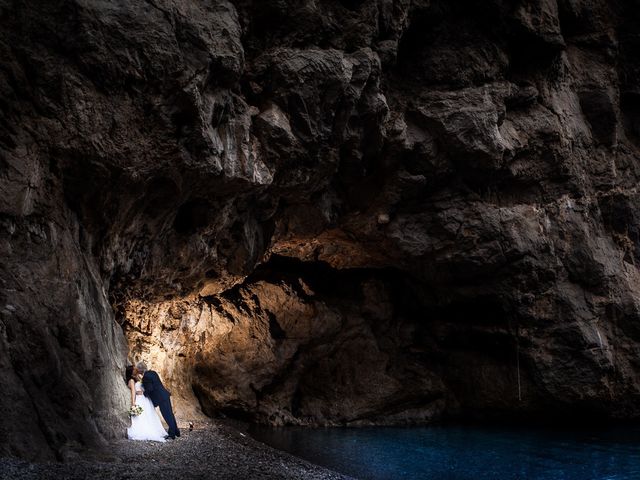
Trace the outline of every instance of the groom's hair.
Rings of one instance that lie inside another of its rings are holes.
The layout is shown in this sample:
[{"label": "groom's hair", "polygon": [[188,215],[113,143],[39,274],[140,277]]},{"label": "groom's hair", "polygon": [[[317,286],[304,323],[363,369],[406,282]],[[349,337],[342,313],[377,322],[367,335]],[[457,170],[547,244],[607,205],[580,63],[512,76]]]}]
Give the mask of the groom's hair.
[{"label": "groom's hair", "polygon": [[136,366],[136,367],[139,372],[143,374],[147,371],[147,367],[145,363],[143,362],[139,362]]}]

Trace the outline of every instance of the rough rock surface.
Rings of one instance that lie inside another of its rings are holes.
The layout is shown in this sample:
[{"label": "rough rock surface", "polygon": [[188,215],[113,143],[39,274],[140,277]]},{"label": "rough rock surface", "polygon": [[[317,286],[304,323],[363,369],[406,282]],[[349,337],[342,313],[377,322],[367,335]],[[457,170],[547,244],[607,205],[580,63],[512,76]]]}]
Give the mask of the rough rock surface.
[{"label": "rough rock surface", "polygon": [[146,359],[172,389],[181,420],[221,411],[270,423],[343,424],[425,422],[449,416],[523,415],[637,418],[640,414],[640,244],[637,185],[640,174],[639,5],[638,1],[575,0],[465,1],[426,0],[256,1],[147,0],[143,2],[88,0],[0,1],[0,377],[4,393],[0,398],[0,453],[29,457],[62,458],[69,449],[123,435],[126,395],[121,375],[129,347],[129,359]]}]

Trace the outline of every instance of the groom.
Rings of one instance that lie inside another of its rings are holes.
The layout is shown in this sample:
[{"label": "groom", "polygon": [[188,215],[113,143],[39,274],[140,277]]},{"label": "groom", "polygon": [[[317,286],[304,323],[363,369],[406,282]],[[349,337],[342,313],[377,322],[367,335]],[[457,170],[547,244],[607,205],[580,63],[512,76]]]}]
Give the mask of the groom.
[{"label": "groom", "polygon": [[155,407],[159,407],[162,415],[169,427],[168,434],[165,438],[173,439],[180,436],[180,430],[179,430],[174,416],[170,399],[170,393],[164,387],[157,373],[151,370],[147,371],[147,367],[145,363],[141,362],[136,365],[137,370],[142,376],[142,384],[144,388],[144,395],[150,399]]}]

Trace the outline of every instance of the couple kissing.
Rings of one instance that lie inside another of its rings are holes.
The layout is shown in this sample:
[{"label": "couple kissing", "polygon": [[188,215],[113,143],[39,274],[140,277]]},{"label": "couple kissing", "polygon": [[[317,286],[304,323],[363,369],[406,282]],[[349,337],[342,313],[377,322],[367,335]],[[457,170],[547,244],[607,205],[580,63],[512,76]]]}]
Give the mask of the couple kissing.
[{"label": "couple kissing", "polygon": [[[149,440],[163,442],[167,439],[174,439],[180,436],[180,431],[177,426],[170,399],[170,394],[163,385],[157,373],[152,370],[148,370],[146,364],[141,362],[136,365],[127,367],[125,377],[131,396],[131,406],[130,410],[131,420],[131,427],[127,429],[127,437],[132,440]],[[168,432],[165,431],[155,410],[157,406],[169,428]]]}]

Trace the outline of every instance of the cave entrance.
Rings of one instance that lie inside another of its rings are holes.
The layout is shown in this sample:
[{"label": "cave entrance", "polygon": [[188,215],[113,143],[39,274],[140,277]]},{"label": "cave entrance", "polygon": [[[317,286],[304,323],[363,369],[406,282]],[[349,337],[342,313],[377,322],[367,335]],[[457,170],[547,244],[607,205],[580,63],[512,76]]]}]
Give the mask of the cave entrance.
[{"label": "cave entrance", "polygon": [[143,359],[157,370],[171,389],[179,419],[222,415],[269,424],[327,425],[410,424],[430,422],[445,415],[450,408],[500,408],[513,401],[516,378],[514,330],[498,298],[484,297],[443,302],[436,292],[405,273],[391,268],[366,268],[336,269],[321,261],[304,261],[275,254],[240,283],[216,294],[190,296],[156,302],[128,301],[123,310],[123,323],[133,360]]}]

